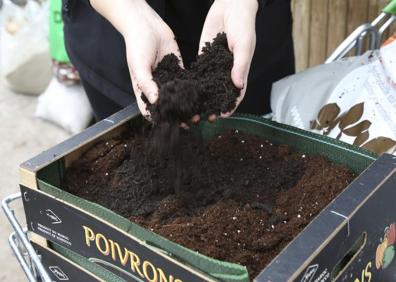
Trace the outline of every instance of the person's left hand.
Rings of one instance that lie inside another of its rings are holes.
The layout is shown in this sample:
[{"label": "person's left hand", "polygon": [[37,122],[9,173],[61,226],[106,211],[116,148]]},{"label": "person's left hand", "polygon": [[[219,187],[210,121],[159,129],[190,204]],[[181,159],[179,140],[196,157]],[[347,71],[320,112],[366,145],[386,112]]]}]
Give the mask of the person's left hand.
[{"label": "person's left hand", "polygon": [[[235,111],[243,99],[246,91],[248,75],[256,43],[256,35],[255,28],[256,16],[258,8],[258,0],[215,0],[210,9],[206,18],[200,40],[199,54],[202,52],[202,48],[206,42],[211,42],[219,32],[225,32],[227,36],[229,50],[233,53],[234,58],[234,62],[231,74],[232,81],[237,88],[241,89],[241,94],[237,100],[237,106],[230,112],[221,114],[221,117],[228,117]],[[216,120],[217,116],[213,115],[209,117],[210,122]]]}]

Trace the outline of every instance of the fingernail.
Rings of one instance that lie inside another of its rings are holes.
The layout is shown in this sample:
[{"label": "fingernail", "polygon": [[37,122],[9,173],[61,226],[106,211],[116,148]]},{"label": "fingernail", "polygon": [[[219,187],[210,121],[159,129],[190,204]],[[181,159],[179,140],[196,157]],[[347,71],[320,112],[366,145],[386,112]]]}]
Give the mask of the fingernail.
[{"label": "fingernail", "polygon": [[198,123],[200,120],[200,116],[199,115],[195,115],[194,117],[193,115],[192,122],[194,123]]},{"label": "fingernail", "polygon": [[215,114],[213,114],[208,117],[209,122],[213,123],[214,122],[216,121],[217,117]]}]

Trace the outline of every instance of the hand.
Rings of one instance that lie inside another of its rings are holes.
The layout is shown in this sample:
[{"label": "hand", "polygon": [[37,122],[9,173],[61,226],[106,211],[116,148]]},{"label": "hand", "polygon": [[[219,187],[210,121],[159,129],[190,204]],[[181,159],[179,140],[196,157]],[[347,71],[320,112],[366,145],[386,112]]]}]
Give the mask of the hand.
[{"label": "hand", "polygon": [[141,97],[142,93],[147,97],[148,101],[152,104],[156,102],[158,98],[158,86],[153,80],[152,71],[165,55],[172,53],[179,57],[182,67],[182,60],[175,36],[170,28],[161,18],[145,1],[141,2],[138,1],[139,5],[135,10],[136,12],[131,15],[131,21],[124,33],[127,55],[128,64],[134,91],[139,108],[141,112],[147,119],[150,115],[146,108],[146,106]]},{"label": "hand", "polygon": [[[206,42],[211,42],[219,32],[225,32],[227,36],[228,46],[234,57],[234,64],[231,73],[231,77],[234,84],[237,88],[241,89],[241,94],[237,100],[237,106],[230,112],[221,115],[221,117],[228,117],[235,111],[243,99],[246,91],[247,81],[250,66],[254,52],[256,43],[255,21],[258,8],[258,0],[215,0],[210,9],[206,18],[200,41],[199,53],[202,53],[202,48]],[[217,118],[214,114],[209,117],[209,121],[213,121]]]},{"label": "hand", "polygon": [[158,86],[153,80],[152,71],[165,55],[173,53],[180,58],[180,63],[182,67],[182,60],[178,46],[173,33],[169,27],[153,9],[147,4],[145,0],[90,0],[91,5],[102,15],[111,22],[114,27],[122,34],[125,40],[128,64],[134,91],[139,108],[142,113],[147,119],[150,115],[141,97],[142,93],[146,96],[148,101],[153,104],[158,100]]}]

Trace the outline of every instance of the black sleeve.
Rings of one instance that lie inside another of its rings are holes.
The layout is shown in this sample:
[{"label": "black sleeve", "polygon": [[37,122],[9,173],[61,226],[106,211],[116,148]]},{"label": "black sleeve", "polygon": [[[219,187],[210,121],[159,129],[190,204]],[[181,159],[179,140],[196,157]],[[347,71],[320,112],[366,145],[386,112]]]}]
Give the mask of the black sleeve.
[{"label": "black sleeve", "polygon": [[258,0],[259,6],[259,7],[263,7],[267,4],[268,0]]},{"label": "black sleeve", "polygon": [[90,0],[62,0],[62,14],[64,18],[65,19],[66,19],[70,18],[75,5],[77,1],[81,2],[87,5],[92,8],[91,3],[90,5]]}]

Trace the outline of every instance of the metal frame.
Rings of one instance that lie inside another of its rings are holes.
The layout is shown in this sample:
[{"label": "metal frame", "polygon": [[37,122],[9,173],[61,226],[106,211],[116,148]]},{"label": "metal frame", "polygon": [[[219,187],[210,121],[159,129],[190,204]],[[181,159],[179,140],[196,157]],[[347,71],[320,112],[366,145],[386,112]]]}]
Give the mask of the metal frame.
[{"label": "metal frame", "polygon": [[[50,277],[41,261],[40,257],[35,251],[27,236],[27,228],[23,229],[15,215],[14,211],[10,206],[11,203],[15,201],[20,200],[22,196],[20,192],[7,196],[2,202],[2,208],[6,216],[15,231],[10,234],[8,241],[11,248],[17,260],[20,264],[27,277],[28,281],[33,282],[37,281],[52,282]],[[360,26],[340,44],[340,45],[324,63],[329,63],[341,59],[346,55],[355,47],[355,55],[361,55],[364,51],[363,45],[366,38],[369,38],[369,50],[379,49],[382,40],[383,34],[396,20],[396,15],[382,13],[371,23],[367,23]]]},{"label": "metal frame", "polygon": [[329,63],[333,62],[342,58],[346,55],[355,47],[355,56],[362,55],[365,50],[363,46],[366,38],[368,38],[369,46],[369,50],[374,50],[379,48],[383,38],[383,34],[396,20],[396,15],[388,14],[383,12],[371,23],[367,23],[360,26],[342,42],[339,46],[330,56],[324,63]]},{"label": "metal frame", "polygon": [[9,205],[16,200],[20,200],[22,196],[20,192],[11,195],[2,200],[2,208],[7,218],[15,231],[9,237],[9,242],[10,246],[27,277],[30,282],[38,281],[38,278],[41,278],[41,281],[48,282],[52,281],[49,275],[45,269],[38,254],[35,251],[26,234],[27,231],[22,228],[18,220],[15,215],[15,211]]}]

